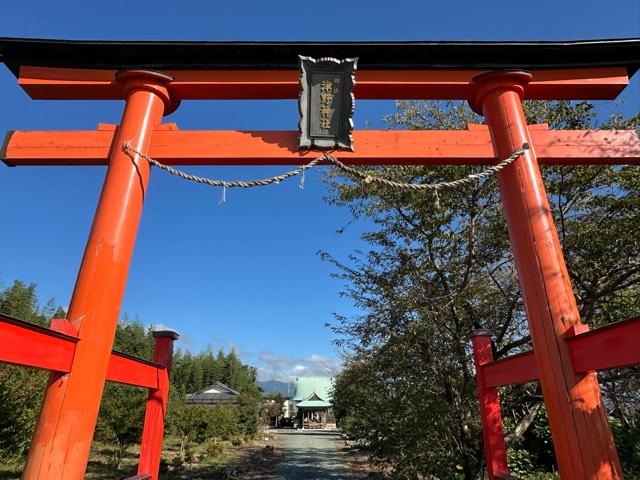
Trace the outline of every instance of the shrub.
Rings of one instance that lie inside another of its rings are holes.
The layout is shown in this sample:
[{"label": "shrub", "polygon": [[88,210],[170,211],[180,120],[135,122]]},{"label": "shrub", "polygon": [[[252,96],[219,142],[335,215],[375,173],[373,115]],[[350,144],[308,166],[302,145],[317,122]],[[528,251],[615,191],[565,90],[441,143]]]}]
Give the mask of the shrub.
[{"label": "shrub", "polygon": [[204,452],[206,457],[213,458],[221,454],[225,450],[222,444],[218,442],[213,440],[209,440],[205,445]]},{"label": "shrub", "polygon": [[242,445],[242,438],[238,436],[231,438],[231,444],[236,447]]}]

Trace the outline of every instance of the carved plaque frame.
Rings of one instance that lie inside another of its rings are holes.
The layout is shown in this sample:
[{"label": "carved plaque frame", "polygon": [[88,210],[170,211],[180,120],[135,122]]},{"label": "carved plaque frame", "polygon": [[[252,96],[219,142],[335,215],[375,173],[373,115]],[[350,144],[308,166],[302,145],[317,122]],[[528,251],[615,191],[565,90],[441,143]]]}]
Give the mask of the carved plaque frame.
[{"label": "carved plaque frame", "polygon": [[317,59],[304,56],[299,56],[301,74],[300,79],[301,91],[299,99],[299,110],[300,114],[299,127],[299,149],[315,148],[322,149],[343,149],[353,151],[353,142],[352,137],[355,100],[353,92],[358,58],[349,58],[341,60],[328,57]]}]

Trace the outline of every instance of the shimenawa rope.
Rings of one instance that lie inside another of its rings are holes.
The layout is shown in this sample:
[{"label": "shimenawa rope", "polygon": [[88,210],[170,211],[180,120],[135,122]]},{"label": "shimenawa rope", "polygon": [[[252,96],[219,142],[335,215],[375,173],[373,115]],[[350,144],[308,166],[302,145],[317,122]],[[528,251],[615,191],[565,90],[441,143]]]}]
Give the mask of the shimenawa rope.
[{"label": "shimenawa rope", "polygon": [[353,178],[360,180],[366,184],[375,183],[393,188],[413,190],[423,190],[428,189],[437,192],[439,189],[457,187],[495,174],[516,160],[530,148],[529,144],[525,143],[506,158],[494,166],[489,167],[478,173],[470,174],[463,178],[452,181],[447,181],[429,184],[402,183],[364,173],[343,163],[332,155],[327,153],[296,169],[273,177],[248,181],[228,181],[213,179],[192,175],[164,164],[138,151],[132,147],[131,143],[127,141],[122,144],[123,151],[128,154],[132,153],[147,161],[151,164],[171,174],[186,180],[204,184],[215,187],[223,187],[223,202],[226,188],[249,188],[276,184],[302,173],[301,189],[303,185],[305,170],[314,167],[321,161],[325,161],[335,166]]}]

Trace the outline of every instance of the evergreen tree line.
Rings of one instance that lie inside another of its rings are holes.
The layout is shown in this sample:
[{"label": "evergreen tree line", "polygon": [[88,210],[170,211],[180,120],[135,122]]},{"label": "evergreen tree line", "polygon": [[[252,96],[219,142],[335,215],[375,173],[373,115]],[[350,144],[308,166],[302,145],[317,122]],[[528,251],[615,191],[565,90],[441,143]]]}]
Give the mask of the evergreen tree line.
[{"label": "evergreen tree line", "polygon": [[[333,327],[345,354],[344,369],[337,378],[334,395],[336,413],[344,430],[368,449],[370,458],[398,479],[482,479],[486,473],[473,363],[468,335],[474,328],[494,331],[495,358],[502,358],[530,349],[529,332],[496,180],[492,178],[438,192],[438,199],[426,192],[404,191],[346,180],[338,170],[328,174],[331,203],[349,208],[355,219],[366,219],[372,227],[362,236],[367,246],[344,260],[321,254],[336,266],[336,275],[347,286],[344,294],[352,299],[360,314],[336,317]],[[548,166],[541,169],[582,319],[591,329],[640,314],[640,169],[636,166],[593,165],[589,166]],[[555,460],[539,384],[533,383],[500,388],[511,474],[523,478],[554,478]],[[640,367],[599,373],[603,395],[627,478],[637,478],[640,467]],[[615,114],[602,123],[593,103],[558,101],[524,103],[528,124],[547,123],[550,129],[639,129],[640,113],[629,119]],[[404,102],[397,103],[397,112],[386,118],[393,129],[466,129],[468,124],[483,122],[464,102]],[[400,182],[429,183],[456,180],[482,167],[365,166],[364,171]]]},{"label": "evergreen tree line", "polygon": [[[261,399],[260,390],[255,383],[256,369],[241,362],[235,351],[225,352],[221,350],[214,354],[210,347],[197,355],[179,349],[174,352],[170,391],[169,408],[165,425],[166,432],[180,438],[182,452],[187,457],[192,443],[215,442],[253,436],[257,432]],[[0,462],[16,462],[24,458],[28,449],[48,376],[47,372],[4,364],[0,364],[0,458]],[[140,441],[147,393],[146,389],[123,385],[106,383],[102,398],[95,439],[111,445],[113,465],[118,466],[124,449]],[[10,287],[0,290],[0,313],[47,327],[53,317],[64,318],[66,312],[51,299],[41,306],[38,301],[35,285],[16,280]],[[147,328],[138,320],[130,320],[125,316],[117,327],[114,350],[151,360],[154,346],[151,328]],[[239,402],[233,405],[205,406],[186,405],[185,395],[199,390],[216,382],[222,382],[240,393]]]}]

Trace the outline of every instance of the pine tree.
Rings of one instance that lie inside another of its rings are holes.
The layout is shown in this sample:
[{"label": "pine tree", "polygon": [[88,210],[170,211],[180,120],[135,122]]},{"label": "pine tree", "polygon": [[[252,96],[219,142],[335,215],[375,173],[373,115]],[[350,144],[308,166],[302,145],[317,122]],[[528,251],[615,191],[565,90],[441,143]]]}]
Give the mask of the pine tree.
[{"label": "pine tree", "polygon": [[[19,458],[24,455],[28,447],[38,414],[41,399],[47,380],[47,372],[8,365],[0,363],[0,458],[5,459]],[[36,283],[27,284],[20,280],[15,280],[11,286],[0,293],[0,312],[9,316],[44,326],[49,323],[49,316],[55,309],[55,303],[53,299],[48,302],[44,308],[40,309],[36,294]]]},{"label": "pine tree", "polygon": [[202,368],[203,374],[203,386],[207,386],[211,384],[216,381],[216,373],[215,362],[209,346],[205,351],[200,353],[197,357],[197,359],[200,364]]},{"label": "pine tree", "polygon": [[202,365],[196,356],[193,360],[193,364],[191,369],[190,376],[188,384],[188,392],[196,392],[200,390],[204,387],[204,375]]},{"label": "pine tree", "polygon": [[20,280],[15,280],[12,286],[5,290],[0,295],[0,312],[18,319],[44,326],[47,322],[48,318],[40,312],[36,296],[36,284],[34,283],[28,285]]}]

